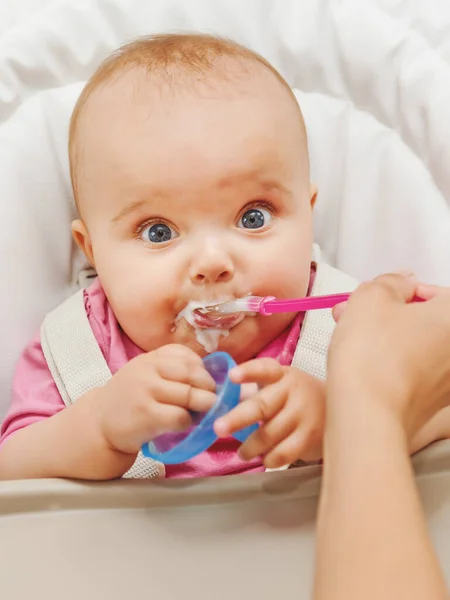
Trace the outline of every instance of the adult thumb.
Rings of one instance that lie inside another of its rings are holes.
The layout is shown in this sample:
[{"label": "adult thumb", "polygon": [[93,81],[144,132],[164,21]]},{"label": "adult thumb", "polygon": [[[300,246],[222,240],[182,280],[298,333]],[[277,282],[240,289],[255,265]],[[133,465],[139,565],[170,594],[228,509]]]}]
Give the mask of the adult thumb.
[{"label": "adult thumb", "polygon": [[400,301],[402,303],[410,303],[415,299],[417,286],[418,282],[414,274],[410,272],[405,272],[401,272],[384,274],[375,278],[373,282],[375,290],[375,286],[383,290],[388,294],[391,299]]},{"label": "adult thumb", "polygon": [[[356,301],[359,302],[370,302],[372,298],[379,300],[379,292],[393,299],[404,303],[408,303],[416,299],[416,295],[417,283],[414,274],[405,272],[400,272],[381,275],[359,287],[351,296],[352,304]],[[339,304],[334,307],[332,313],[334,320],[338,323],[348,305],[348,301]]]}]

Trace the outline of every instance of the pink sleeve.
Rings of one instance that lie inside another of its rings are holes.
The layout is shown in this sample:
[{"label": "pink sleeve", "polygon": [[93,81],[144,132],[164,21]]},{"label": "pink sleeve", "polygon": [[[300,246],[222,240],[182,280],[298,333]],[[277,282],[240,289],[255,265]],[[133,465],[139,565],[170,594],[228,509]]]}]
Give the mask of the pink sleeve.
[{"label": "pink sleeve", "polygon": [[[11,404],[0,431],[0,444],[10,435],[22,428],[53,416],[65,407],[49,369],[41,345],[39,333],[25,349],[17,364],[13,380]],[[113,374],[134,356],[141,352],[121,330],[114,315],[99,281],[97,279],[84,293],[84,300],[87,316],[96,340],[110,369]]]},{"label": "pink sleeve", "polygon": [[9,436],[16,431],[37,422],[50,417],[62,410],[65,406],[52,377],[42,350],[39,334],[37,335],[24,351],[17,364],[13,380],[11,404],[1,428],[0,444]]},{"label": "pink sleeve", "polygon": [[[0,430],[0,444],[13,433],[36,422],[49,418],[66,407],[55,384],[43,353],[39,332],[22,354],[17,364],[13,379],[11,404]],[[108,362],[112,360],[114,371],[127,361],[126,353],[120,335],[120,331],[98,279],[84,292],[85,306],[89,322],[100,348]],[[115,352],[111,352],[111,344]],[[116,336],[112,340],[112,333]]]}]

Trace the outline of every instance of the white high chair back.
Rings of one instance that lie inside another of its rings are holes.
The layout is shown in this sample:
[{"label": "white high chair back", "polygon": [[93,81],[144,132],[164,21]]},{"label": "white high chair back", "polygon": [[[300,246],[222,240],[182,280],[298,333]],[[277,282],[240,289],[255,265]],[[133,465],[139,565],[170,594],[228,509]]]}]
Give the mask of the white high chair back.
[{"label": "white high chair back", "polygon": [[139,0],[75,0],[57,4],[0,39],[0,276],[2,295],[0,318],[2,345],[0,352],[0,421],[8,405],[13,366],[21,350],[39,326],[44,314],[71,293],[82,260],[71,242],[70,223],[75,214],[67,163],[67,135],[70,112],[83,83],[107,53],[136,36],[155,32],[201,30],[231,37],[265,55],[297,89],[308,128],[313,177],[320,187],[315,221],[317,238],[331,264],[362,280],[383,271],[400,268],[413,268],[422,279],[450,284],[450,217],[447,199],[450,195],[450,118],[450,52],[438,35],[450,28],[450,8],[443,2],[439,9],[439,24],[432,20],[433,11],[417,5],[389,7],[388,1],[303,2],[283,0],[269,2],[226,0],[161,0],[144,3]]}]

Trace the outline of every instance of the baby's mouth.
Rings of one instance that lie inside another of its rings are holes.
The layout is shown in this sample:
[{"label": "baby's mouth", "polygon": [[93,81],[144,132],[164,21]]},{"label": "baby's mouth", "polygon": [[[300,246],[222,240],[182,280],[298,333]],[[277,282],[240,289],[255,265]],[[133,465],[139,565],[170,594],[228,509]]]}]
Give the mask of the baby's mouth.
[{"label": "baby's mouth", "polygon": [[228,314],[211,312],[204,313],[200,310],[215,303],[223,302],[226,299],[215,299],[208,302],[190,301],[180,313],[176,317],[173,331],[176,329],[178,320],[182,319],[186,322],[193,332],[198,343],[203,346],[207,353],[215,352],[219,346],[219,338],[228,336],[231,329],[237,326],[245,317],[245,313]]},{"label": "baby's mouth", "polygon": [[229,314],[217,313],[213,313],[203,314],[198,308],[193,311],[193,319],[195,326],[201,329],[215,329],[230,330],[242,321],[245,315],[242,313]]}]

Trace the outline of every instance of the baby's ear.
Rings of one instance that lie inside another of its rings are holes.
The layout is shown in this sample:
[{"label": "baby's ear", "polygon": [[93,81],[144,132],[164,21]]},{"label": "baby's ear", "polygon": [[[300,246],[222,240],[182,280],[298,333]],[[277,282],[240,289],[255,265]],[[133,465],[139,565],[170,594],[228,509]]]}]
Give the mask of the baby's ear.
[{"label": "baby's ear", "polygon": [[314,208],[317,198],[318,193],[318,189],[316,184],[312,183],[310,185],[310,200],[311,208]]},{"label": "baby's ear", "polygon": [[83,221],[79,219],[73,221],[71,226],[73,238],[77,245],[81,250],[84,254],[91,265],[95,268],[93,253],[92,249],[92,245],[89,233]]}]

